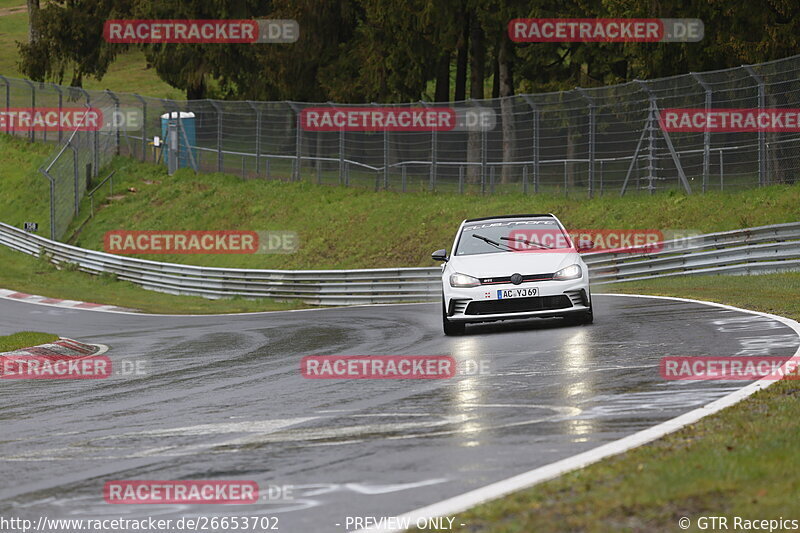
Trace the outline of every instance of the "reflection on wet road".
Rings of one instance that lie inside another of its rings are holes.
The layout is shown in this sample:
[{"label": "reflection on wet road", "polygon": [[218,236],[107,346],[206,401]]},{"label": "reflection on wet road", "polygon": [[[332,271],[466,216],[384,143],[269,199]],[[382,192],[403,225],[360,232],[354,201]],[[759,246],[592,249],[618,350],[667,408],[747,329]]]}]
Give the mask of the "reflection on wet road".
[{"label": "reflection on wet road", "polygon": [[[687,302],[597,295],[594,326],[561,326],[557,320],[471,326],[464,337],[443,337],[438,306],[426,304],[212,317],[170,317],[96,313],[0,300],[0,334],[32,327],[111,346],[107,355],[118,365],[134,361],[143,372],[94,381],[0,381],[0,516],[74,518],[278,515],[282,532],[342,532],[345,516],[384,516],[400,514],[598,446],[694,409],[743,386],[745,382],[682,382],[661,380],[657,363],[664,356],[735,355],[791,356],[799,342],[792,329],[767,318]],[[292,486],[291,497],[244,506],[152,505],[108,505],[102,498],[104,482],[122,479],[254,479],[261,487]],[[445,380],[309,380],[299,375],[302,356],[323,355],[451,355],[465,371]]]}]

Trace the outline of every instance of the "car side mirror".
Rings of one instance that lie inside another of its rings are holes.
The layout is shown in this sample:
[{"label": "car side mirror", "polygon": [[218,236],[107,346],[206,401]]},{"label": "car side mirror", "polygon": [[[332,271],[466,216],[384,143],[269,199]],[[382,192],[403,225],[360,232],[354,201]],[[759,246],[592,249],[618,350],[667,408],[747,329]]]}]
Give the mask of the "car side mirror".
[{"label": "car side mirror", "polygon": [[438,261],[442,261],[444,262],[448,261],[447,253],[446,249],[441,249],[434,252],[433,252],[431,256],[433,260]]},{"label": "car side mirror", "polygon": [[594,247],[594,242],[590,240],[583,240],[578,242],[577,247],[577,251],[580,252],[586,252],[592,250]]}]

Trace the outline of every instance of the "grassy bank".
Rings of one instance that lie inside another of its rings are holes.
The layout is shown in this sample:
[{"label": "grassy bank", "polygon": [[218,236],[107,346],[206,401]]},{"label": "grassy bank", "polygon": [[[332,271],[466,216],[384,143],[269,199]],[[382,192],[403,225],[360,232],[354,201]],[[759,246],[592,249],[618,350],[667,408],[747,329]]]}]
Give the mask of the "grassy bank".
[{"label": "grassy bank", "polygon": [[[469,526],[455,530],[473,533],[519,533],[537,531],[580,531],[593,532],[624,531],[679,532],[678,520],[684,516],[691,520],[690,531],[700,531],[697,519],[703,516],[726,516],[732,529],[734,516],[756,519],[796,518],[800,474],[792,467],[800,434],[800,387],[796,381],[781,381],[734,406],[650,444],[460,514],[457,521]],[[800,273],[739,277],[709,276],[654,280],[602,287],[604,292],[642,293],[704,299],[777,314],[800,320]]]},{"label": "grassy bank", "polygon": [[58,335],[39,332],[18,332],[10,335],[0,336],[0,353],[12,351],[24,348],[52,342],[58,339]]},{"label": "grassy bank", "polygon": [[196,175],[185,169],[169,177],[163,167],[120,159],[116,163],[114,195],[101,202],[93,219],[83,224],[89,213],[88,204],[70,231],[73,243],[87,248],[102,249],[104,233],[111,230],[285,230],[298,232],[301,246],[297,253],[286,255],[154,255],[142,257],[164,261],[252,268],[360,268],[434,265],[429,256],[434,249],[450,247],[456,228],[462,219],[496,214],[550,212],[555,213],[570,228],[692,230],[706,232],[800,220],[800,186],[774,186],[740,192],[699,195],[665,194],[621,198],[614,196],[590,200],[541,195],[512,194],[489,196],[448,194],[379,192],[298,182],[248,180],[221,174]]}]

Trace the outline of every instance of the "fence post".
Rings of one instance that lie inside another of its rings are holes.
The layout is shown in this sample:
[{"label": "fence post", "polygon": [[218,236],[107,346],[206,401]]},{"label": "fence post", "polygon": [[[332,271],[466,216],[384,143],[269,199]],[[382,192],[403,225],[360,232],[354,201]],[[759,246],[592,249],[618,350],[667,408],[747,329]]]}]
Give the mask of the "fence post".
[{"label": "fence post", "polygon": [[[765,132],[760,128],[758,132],[758,150],[759,186],[767,185]],[[765,106],[765,84],[763,78],[756,73],[751,65],[741,65],[754,80],[758,85],[758,104],[759,110],[763,110]]]},{"label": "fence post", "polygon": [[119,114],[119,100],[117,96],[110,90],[106,89],[105,92],[114,102],[114,109],[115,115],[114,119],[115,139],[115,155],[120,155],[120,133],[118,124],[116,124]]},{"label": "fence post", "polygon": [[215,100],[209,100],[217,115],[217,171],[222,173],[223,169],[223,163],[222,140],[222,124],[223,116],[222,109]]},{"label": "fence post", "polygon": [[648,165],[648,175],[644,178],[648,180],[648,190],[650,194],[654,194],[655,188],[653,182],[657,179],[655,161],[655,127],[653,122],[658,118],[655,117],[656,107],[655,98],[645,82],[641,80],[634,80],[643,90],[647,95],[649,103],[648,112],[648,118],[645,127],[647,131],[648,145],[647,153]]},{"label": "fence post", "polygon": [[141,96],[135,93],[132,95],[141,102],[142,106],[142,138],[141,142],[142,152],[142,162],[146,161],[146,155],[147,137],[146,133],[147,121],[147,107],[145,99]]},{"label": "fence post", "polygon": [[[8,116],[10,105],[10,86],[9,82],[5,76],[0,75],[0,79],[2,79],[4,83],[5,87],[5,111]],[[10,131],[10,127],[9,125],[10,121],[6,121],[6,126],[5,130],[7,135]]]},{"label": "fence post", "polygon": [[72,149],[73,157],[74,190],[74,211],[76,217],[79,212],[79,205],[80,201],[79,186],[78,155],[78,151],[76,147],[70,141],[70,148]]},{"label": "fence post", "polygon": [[[710,130],[706,129],[703,135],[703,165],[702,192],[705,193],[708,187],[710,167]],[[690,74],[700,86],[704,89],[705,95],[705,109],[707,115],[712,105],[712,92],[710,86],[704,81],[700,77],[698,73],[690,72]]]},{"label": "fence post", "polygon": [[[96,129],[92,138],[91,144],[92,158],[93,171],[92,172],[95,178],[98,174],[98,170],[99,156],[98,151],[99,147],[98,138],[98,133]],[[91,108],[91,97],[90,93],[81,87],[78,87],[77,90],[81,92],[84,96],[86,100],[86,104],[87,108]]]},{"label": "fence post", "polygon": [[[533,163],[532,167],[534,188],[534,193],[539,193],[540,161],[539,149],[540,127],[540,109],[533,99],[530,95],[522,95],[523,99],[532,108],[532,157]],[[527,194],[527,182],[524,182],[524,189]]]},{"label": "fence post", "polygon": [[[53,84],[54,89],[58,92],[58,107],[59,115],[60,117],[63,106],[63,93],[60,86],[56,84]],[[58,142],[61,143],[63,135],[63,129],[58,127]]]},{"label": "fence post", "polygon": [[[342,185],[344,180],[345,167],[344,163],[345,141],[345,131],[344,126],[339,128],[338,149],[338,177],[339,185]],[[335,104],[330,101],[326,103],[333,108],[335,108]]]},{"label": "fence post", "polygon": [[587,102],[589,113],[589,156],[588,179],[588,197],[593,199],[594,191],[595,141],[595,132],[596,126],[595,122],[596,116],[596,107],[593,99],[586,93],[585,89],[579,87],[575,89],[581,97]]},{"label": "fence post", "polygon": [[260,176],[260,167],[261,145],[261,110],[257,108],[254,102],[248,100],[247,102],[250,106],[256,113],[256,141],[255,139],[256,147],[256,176]]},{"label": "fence post", "polygon": [[[487,161],[487,150],[488,152],[486,129],[481,127],[480,130],[480,171],[481,193],[483,196],[486,191],[486,185],[487,177],[486,173]],[[475,100],[471,99],[467,101],[469,105],[476,107],[481,107]]]},{"label": "fence post", "polygon": [[40,172],[45,176],[49,183],[49,204],[50,216],[50,240],[56,240],[55,213],[55,181],[49,174],[47,169],[39,168]]},{"label": "fence post", "polygon": [[[23,81],[28,85],[31,91],[31,108],[36,108],[36,90],[34,84],[30,80],[24,79]],[[29,142],[34,142],[35,138],[35,133],[32,125],[29,129]]]},{"label": "fence post", "polygon": [[[438,155],[437,150],[438,139],[436,126],[431,129],[431,159],[429,183],[429,190],[434,192],[436,184],[437,160]],[[430,105],[426,102],[420,101],[420,104],[427,109]]]},{"label": "fence post", "polygon": [[523,192],[524,196],[528,194],[528,173],[527,169],[528,169],[527,165],[523,165],[522,170]]},{"label": "fence post", "polygon": [[302,159],[302,137],[301,111],[299,107],[295,102],[287,101],[287,103],[295,114],[295,162],[293,172],[292,180],[300,180]]}]

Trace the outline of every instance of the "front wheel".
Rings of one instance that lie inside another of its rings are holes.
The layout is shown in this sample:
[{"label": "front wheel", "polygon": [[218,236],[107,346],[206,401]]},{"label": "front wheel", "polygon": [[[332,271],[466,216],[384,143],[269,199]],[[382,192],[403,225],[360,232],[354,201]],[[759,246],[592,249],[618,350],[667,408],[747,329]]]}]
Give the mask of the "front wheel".
[{"label": "front wheel", "polygon": [[443,330],[446,336],[451,336],[462,335],[465,331],[465,324],[462,322],[453,322],[449,320],[448,321],[445,303],[443,298],[442,303],[442,312]]},{"label": "front wheel", "polygon": [[591,305],[589,310],[581,312],[573,313],[568,314],[564,317],[565,321],[572,325],[584,325],[593,323],[593,311]]}]

